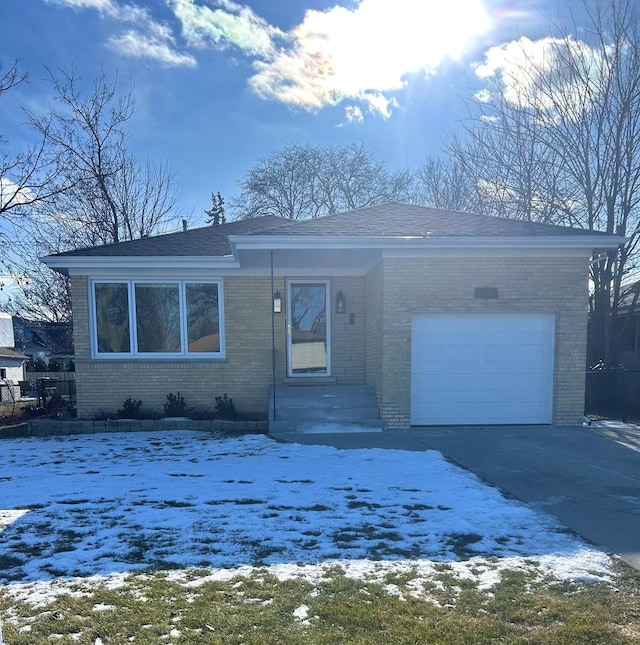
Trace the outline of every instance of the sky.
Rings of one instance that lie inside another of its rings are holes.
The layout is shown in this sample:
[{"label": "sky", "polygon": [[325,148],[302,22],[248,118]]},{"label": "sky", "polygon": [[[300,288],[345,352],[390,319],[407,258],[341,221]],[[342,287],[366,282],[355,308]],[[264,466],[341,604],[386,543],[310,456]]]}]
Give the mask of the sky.
[{"label": "sky", "polygon": [[447,563],[461,576],[472,577],[486,590],[498,582],[503,569],[526,569],[536,576],[550,575],[559,580],[611,580],[614,562],[601,550],[586,543],[550,515],[504,495],[469,472],[448,462],[439,452],[374,449],[341,450],[331,447],[281,443],[262,435],[223,438],[210,433],[173,430],[165,433],[133,432],[3,440],[0,463],[0,556],[5,564],[0,574],[3,590],[26,601],[59,586],[62,578],[74,576],[95,585],[105,578],[150,567],[225,570],[228,577],[267,565],[276,576],[318,575],[318,568],[339,564],[354,577],[401,570],[410,571],[427,586],[439,563]]},{"label": "sky", "polygon": [[1,0],[0,5],[0,58],[7,64],[17,59],[30,80],[0,99],[0,133],[15,148],[28,145],[30,135],[19,106],[44,113],[52,97],[46,69],[75,67],[88,89],[101,69],[134,86],[135,114],[129,126],[129,146],[139,157],[170,164],[182,189],[177,212],[193,226],[203,224],[211,193],[220,191],[228,201],[237,191],[237,182],[255,163],[289,144],[322,146],[364,142],[373,154],[391,168],[414,167],[440,151],[443,141],[467,113],[465,101],[500,64],[507,44],[526,36],[531,47],[549,32],[549,23],[557,18],[559,2],[552,0],[300,0],[252,0],[244,3],[231,0]]}]

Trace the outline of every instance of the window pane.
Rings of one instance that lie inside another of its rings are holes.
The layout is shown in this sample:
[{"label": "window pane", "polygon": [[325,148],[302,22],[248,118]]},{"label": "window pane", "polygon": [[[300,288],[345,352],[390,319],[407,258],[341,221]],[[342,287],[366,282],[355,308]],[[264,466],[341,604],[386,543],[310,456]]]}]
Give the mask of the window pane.
[{"label": "window pane", "polygon": [[175,353],[181,351],[180,326],[179,289],[177,284],[157,284],[135,284],[136,322],[138,352],[161,353]]},{"label": "window pane", "polygon": [[129,315],[128,288],[127,283],[102,283],[94,285],[95,289],[97,339],[97,353],[129,353],[131,349],[130,342]]},{"label": "window pane", "polygon": [[188,345],[188,352],[220,352],[220,338],[219,319],[218,284],[186,284],[187,329]]},{"label": "window pane", "polygon": [[291,284],[290,290],[291,358],[291,370],[293,374],[316,373],[328,373],[327,346],[326,284],[305,284]]}]

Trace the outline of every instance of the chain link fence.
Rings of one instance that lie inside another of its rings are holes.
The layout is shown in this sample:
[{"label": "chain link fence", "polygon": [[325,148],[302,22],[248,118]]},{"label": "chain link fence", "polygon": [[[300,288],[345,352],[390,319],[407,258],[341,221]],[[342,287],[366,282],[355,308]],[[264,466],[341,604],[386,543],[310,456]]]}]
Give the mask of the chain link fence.
[{"label": "chain link fence", "polygon": [[640,370],[620,369],[590,371],[586,375],[585,414],[612,419],[640,423]]}]

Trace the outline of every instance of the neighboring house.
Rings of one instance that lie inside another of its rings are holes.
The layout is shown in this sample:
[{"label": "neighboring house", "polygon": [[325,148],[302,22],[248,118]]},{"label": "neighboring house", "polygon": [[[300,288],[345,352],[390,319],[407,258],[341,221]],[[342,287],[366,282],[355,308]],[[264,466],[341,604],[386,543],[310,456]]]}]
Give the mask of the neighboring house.
[{"label": "neighboring house", "polygon": [[582,423],[587,322],[588,261],[594,249],[613,249],[625,240],[602,233],[398,204],[386,204],[304,221],[265,217],[59,254],[43,259],[48,266],[71,276],[74,319],[78,413],[81,418],[120,408],[127,397],[143,400],[143,406],[161,408],[169,392],[181,391],[189,406],[214,407],[214,397],[228,392],[240,411],[267,413],[270,384],[367,384],[374,386],[385,428],[459,424],[573,424]]},{"label": "neighboring house", "polygon": [[58,360],[62,369],[66,369],[74,357],[72,322],[52,322],[28,320],[19,316],[13,316],[13,331],[15,339],[15,347],[33,361],[41,360],[47,365],[50,359]]},{"label": "neighboring house", "polygon": [[[640,369],[640,280],[626,285],[622,289],[622,295],[613,324],[612,332],[614,341],[613,362],[614,367],[623,367],[629,369]],[[597,365],[602,356],[590,356],[588,362],[589,367]]]},{"label": "neighboring house", "polygon": [[15,385],[24,380],[25,378],[24,365],[28,357],[12,350],[8,348],[0,347],[0,381],[7,381]]},{"label": "neighboring house", "polygon": [[0,313],[0,401],[8,401],[16,399],[20,397],[20,381],[24,381],[25,377],[24,366],[27,356],[13,350],[14,341],[11,318],[10,314]]}]

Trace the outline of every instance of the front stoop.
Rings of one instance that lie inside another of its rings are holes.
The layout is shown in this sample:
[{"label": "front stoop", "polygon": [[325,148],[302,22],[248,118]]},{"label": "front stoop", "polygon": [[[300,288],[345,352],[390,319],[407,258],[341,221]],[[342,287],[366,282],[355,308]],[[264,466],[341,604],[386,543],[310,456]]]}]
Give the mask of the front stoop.
[{"label": "front stoop", "polygon": [[339,385],[335,384],[301,385],[275,385],[275,403],[273,386],[269,392],[269,431],[271,435],[290,433],[346,432],[379,431],[383,429],[374,387],[369,385]]}]

